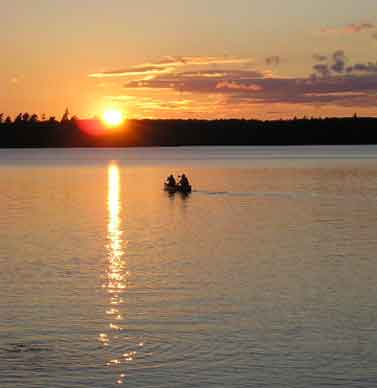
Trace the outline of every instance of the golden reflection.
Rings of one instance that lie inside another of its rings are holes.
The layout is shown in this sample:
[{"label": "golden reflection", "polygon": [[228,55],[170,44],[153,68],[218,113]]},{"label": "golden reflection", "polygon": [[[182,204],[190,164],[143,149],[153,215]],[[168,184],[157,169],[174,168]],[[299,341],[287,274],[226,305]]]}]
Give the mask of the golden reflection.
[{"label": "golden reflection", "polygon": [[[126,247],[126,243],[123,237],[122,222],[121,180],[120,170],[117,164],[111,163],[108,167],[107,216],[108,214],[107,229],[107,241],[106,245],[107,257],[105,280],[102,286],[108,295],[108,304],[105,310],[105,315],[107,320],[107,334],[103,333],[99,334],[99,340],[112,354],[112,357],[108,359],[107,367],[116,368],[122,367],[122,365],[135,359],[137,352],[133,351],[124,354],[123,352],[116,355],[118,350],[113,353],[114,344],[117,349],[120,345],[121,337],[119,334],[123,329],[122,325],[124,318],[122,309],[128,284],[127,281],[129,274],[127,270],[127,263],[125,259]],[[121,384],[124,382],[125,374],[121,373],[117,378],[116,383]],[[139,342],[139,347],[143,346],[144,342]]]},{"label": "golden reflection", "polygon": [[[109,265],[107,271],[107,282],[104,286],[112,296],[110,302],[112,305],[118,305],[122,303],[122,300],[119,296],[119,292],[126,289],[127,283],[127,271],[125,270],[124,251],[121,226],[121,202],[120,198],[121,194],[121,187],[119,167],[113,162],[108,168],[108,196],[107,200],[108,216],[108,257]],[[115,309],[111,310],[115,312]]]},{"label": "golden reflection", "polygon": [[[105,281],[102,287],[107,290],[109,297],[109,304],[105,312],[111,321],[108,324],[109,334],[101,333],[99,339],[103,346],[108,346],[117,338],[115,333],[122,330],[121,323],[122,317],[120,313],[120,308],[124,301],[121,294],[126,291],[128,271],[126,271],[125,250],[125,244],[123,237],[121,214],[122,209],[121,198],[121,181],[120,170],[117,164],[111,163],[108,168],[107,214],[108,212],[107,235],[107,263]],[[117,358],[112,358],[106,365],[110,367],[119,365],[122,362]],[[122,382],[120,378],[117,383]]]}]

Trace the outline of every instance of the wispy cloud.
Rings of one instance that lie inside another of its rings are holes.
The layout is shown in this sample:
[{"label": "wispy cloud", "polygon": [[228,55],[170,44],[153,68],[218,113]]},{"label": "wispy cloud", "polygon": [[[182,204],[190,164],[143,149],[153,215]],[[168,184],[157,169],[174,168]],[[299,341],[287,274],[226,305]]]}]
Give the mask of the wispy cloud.
[{"label": "wispy cloud", "polygon": [[355,23],[349,24],[345,26],[339,27],[327,27],[321,28],[320,32],[323,34],[338,34],[336,33],[352,34],[359,33],[373,29],[375,26],[374,24],[366,22],[362,22],[360,23]]},{"label": "wispy cloud", "polygon": [[196,66],[219,65],[245,65],[252,64],[253,60],[250,58],[244,58],[228,56],[219,57],[213,56],[169,56],[161,59],[161,60],[140,65],[138,66],[157,66],[162,67],[171,66],[175,67],[186,66]]},{"label": "wispy cloud", "polygon": [[350,33],[357,33],[372,29],[375,27],[373,24],[369,23],[361,23],[357,24],[350,24],[345,27],[345,32]]},{"label": "wispy cloud", "polygon": [[210,66],[214,67],[219,66],[243,66],[247,67],[251,65],[252,61],[250,58],[242,58],[223,56],[225,57],[197,56],[183,56],[181,57],[165,57],[160,60],[153,62],[135,65],[131,67],[112,70],[108,70],[89,74],[89,77],[95,78],[118,77],[142,77],[141,79],[148,77],[153,77],[160,74],[172,73],[179,68],[187,67],[206,67]]},{"label": "wispy cloud", "polygon": [[145,76],[153,76],[159,74],[167,73],[173,70],[167,67],[163,67],[155,66],[150,65],[150,66],[133,67],[125,69],[118,69],[89,74],[89,77],[96,78],[119,77]]}]

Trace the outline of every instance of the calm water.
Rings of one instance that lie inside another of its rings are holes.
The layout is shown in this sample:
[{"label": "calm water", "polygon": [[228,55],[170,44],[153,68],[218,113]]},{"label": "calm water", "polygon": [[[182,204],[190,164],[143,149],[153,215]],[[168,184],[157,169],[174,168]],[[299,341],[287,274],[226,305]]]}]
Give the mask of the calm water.
[{"label": "calm water", "polygon": [[[377,147],[236,148],[231,147],[112,150],[0,150],[0,388],[69,387],[202,387],[377,387],[377,227]],[[178,174],[184,170],[192,180],[195,190],[190,197],[170,196],[162,190],[162,180],[171,172]]]}]

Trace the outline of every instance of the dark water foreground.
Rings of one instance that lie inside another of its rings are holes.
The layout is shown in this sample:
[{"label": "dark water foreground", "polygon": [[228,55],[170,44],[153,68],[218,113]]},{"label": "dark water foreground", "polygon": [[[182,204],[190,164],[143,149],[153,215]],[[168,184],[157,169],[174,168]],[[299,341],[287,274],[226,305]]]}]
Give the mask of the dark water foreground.
[{"label": "dark water foreground", "polygon": [[[0,388],[61,387],[110,387],[121,385],[132,387],[377,387],[377,284],[376,279],[377,147],[310,147],[306,148],[207,148],[108,150],[0,150]],[[195,190],[190,196],[170,195],[162,191],[162,180],[171,172],[177,174],[185,171],[192,180]]]}]

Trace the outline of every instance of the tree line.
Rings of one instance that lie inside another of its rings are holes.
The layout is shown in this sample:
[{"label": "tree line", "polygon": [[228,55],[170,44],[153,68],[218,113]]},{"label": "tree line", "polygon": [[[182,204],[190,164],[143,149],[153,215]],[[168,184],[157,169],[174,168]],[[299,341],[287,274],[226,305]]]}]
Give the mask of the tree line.
[{"label": "tree line", "polygon": [[44,113],[40,118],[36,113],[30,114],[27,112],[21,112],[12,120],[11,116],[7,115],[6,117],[4,113],[0,113],[0,124],[19,124],[23,123],[25,124],[30,123],[34,124],[40,122],[58,123],[59,122],[62,124],[69,122],[71,120],[75,120],[77,119],[76,115],[70,118],[68,109],[66,109],[60,121],[57,120],[55,116],[51,116],[47,119]]},{"label": "tree line", "polygon": [[297,118],[286,120],[248,120],[244,119],[200,120],[191,119],[183,120],[164,120],[136,119],[128,120],[119,128],[115,130],[105,130],[99,119],[83,120],[76,117],[70,117],[68,109],[58,121],[55,117],[39,117],[35,114],[21,113],[13,120],[0,113],[0,148],[17,147],[120,147],[143,146],[201,146],[244,145],[324,145],[377,144],[377,118],[370,117],[326,118]]}]

